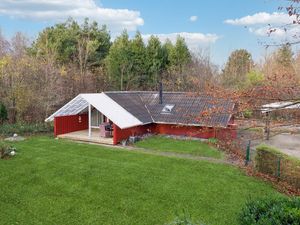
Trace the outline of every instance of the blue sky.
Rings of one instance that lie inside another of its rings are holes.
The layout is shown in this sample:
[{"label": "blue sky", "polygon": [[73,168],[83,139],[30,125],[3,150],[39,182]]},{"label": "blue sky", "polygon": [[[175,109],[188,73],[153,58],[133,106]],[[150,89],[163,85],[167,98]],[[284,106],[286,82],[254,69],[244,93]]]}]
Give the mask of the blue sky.
[{"label": "blue sky", "polygon": [[[0,21],[2,33],[7,37],[11,37],[15,32],[19,31],[23,32],[33,40],[42,29],[57,22],[61,21],[70,16],[81,21],[86,16],[101,23],[107,23],[113,37],[117,35],[125,28],[133,35],[137,29],[144,35],[145,40],[152,34],[158,35],[162,41],[168,38],[175,40],[176,35],[180,34],[185,37],[188,44],[191,49],[196,52],[202,49],[210,53],[213,62],[221,66],[225,63],[230,52],[236,49],[242,48],[246,49],[252,53],[254,59],[258,61],[263,57],[266,52],[265,48],[259,42],[265,40],[271,41],[270,38],[265,37],[267,24],[270,23],[275,26],[279,26],[289,20],[288,16],[283,13],[276,13],[278,6],[286,4],[285,0],[227,0],[219,1],[183,0],[107,0],[21,0],[17,1],[7,0],[1,0],[0,5]],[[277,40],[287,39],[290,34],[284,33],[279,31],[272,39]]]}]

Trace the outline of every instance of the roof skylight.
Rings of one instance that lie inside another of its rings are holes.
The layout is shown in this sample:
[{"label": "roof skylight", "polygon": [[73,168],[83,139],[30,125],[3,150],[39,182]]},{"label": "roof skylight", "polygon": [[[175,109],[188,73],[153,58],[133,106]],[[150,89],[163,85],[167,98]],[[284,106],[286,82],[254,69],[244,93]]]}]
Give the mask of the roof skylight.
[{"label": "roof skylight", "polygon": [[174,104],[166,104],[162,110],[162,113],[171,113],[173,109],[175,106]]}]

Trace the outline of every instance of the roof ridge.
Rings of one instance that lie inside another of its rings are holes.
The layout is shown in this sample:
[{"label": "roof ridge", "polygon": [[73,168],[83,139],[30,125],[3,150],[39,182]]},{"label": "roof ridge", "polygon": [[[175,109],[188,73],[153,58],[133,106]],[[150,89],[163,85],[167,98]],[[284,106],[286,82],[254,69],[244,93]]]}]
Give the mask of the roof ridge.
[{"label": "roof ridge", "polygon": [[[158,93],[158,91],[103,91],[103,93]],[[165,91],[162,93],[167,93],[171,94],[169,93],[180,94],[186,94],[190,92],[183,92],[169,91]]]}]

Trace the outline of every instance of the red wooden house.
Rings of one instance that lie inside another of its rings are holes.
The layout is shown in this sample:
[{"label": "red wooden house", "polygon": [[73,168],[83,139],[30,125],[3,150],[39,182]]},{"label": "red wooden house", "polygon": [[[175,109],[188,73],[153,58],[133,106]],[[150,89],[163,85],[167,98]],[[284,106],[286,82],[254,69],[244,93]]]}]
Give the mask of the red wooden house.
[{"label": "red wooden house", "polygon": [[131,136],[136,136],[148,133],[176,135],[203,138],[236,138],[236,128],[233,115],[234,104],[230,101],[206,96],[198,96],[181,92],[141,92],[133,91],[131,92],[106,92],[91,94],[80,94],[65,105],[56,112],[46,119],[46,121],[54,121],[54,133],[57,137],[86,141],[110,144],[117,144]]}]

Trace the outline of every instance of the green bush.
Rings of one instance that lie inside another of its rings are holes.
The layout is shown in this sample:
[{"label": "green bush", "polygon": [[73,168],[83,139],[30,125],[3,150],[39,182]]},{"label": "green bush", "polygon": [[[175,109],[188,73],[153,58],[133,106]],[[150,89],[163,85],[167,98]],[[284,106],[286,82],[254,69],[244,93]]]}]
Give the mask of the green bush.
[{"label": "green bush", "polygon": [[218,140],[219,139],[213,138],[209,138],[208,141],[209,144],[217,144]]},{"label": "green bush", "polygon": [[251,118],[253,114],[253,112],[252,111],[247,109],[248,110],[243,111],[243,114],[245,118]]},{"label": "green bush", "polygon": [[16,149],[14,147],[10,146],[5,143],[0,141],[0,157],[1,159],[6,158],[10,156],[11,151],[15,151]]},{"label": "green bush", "polygon": [[265,198],[260,199],[256,200],[248,201],[239,216],[239,224],[244,225],[300,225],[300,198],[277,197],[269,198]]},{"label": "green bush", "polygon": [[23,135],[27,134],[28,135],[42,133],[52,132],[53,130],[53,125],[50,123],[36,123],[32,124],[22,123],[17,123],[15,124],[4,124],[0,126],[0,136],[11,136],[15,133],[17,133],[19,135]]}]

